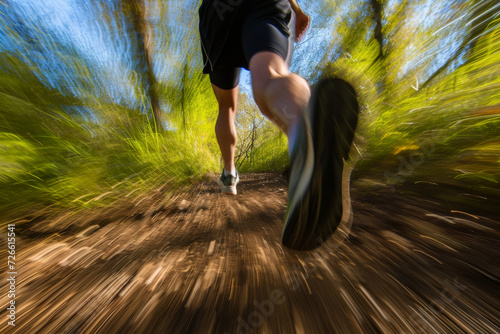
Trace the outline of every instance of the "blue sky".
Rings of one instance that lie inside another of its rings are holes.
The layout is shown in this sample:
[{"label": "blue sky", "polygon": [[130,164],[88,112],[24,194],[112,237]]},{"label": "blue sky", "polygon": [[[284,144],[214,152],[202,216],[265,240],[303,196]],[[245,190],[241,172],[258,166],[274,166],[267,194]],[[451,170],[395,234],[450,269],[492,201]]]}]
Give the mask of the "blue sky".
[{"label": "blue sky", "polygon": [[[101,75],[97,78],[92,78],[100,90],[104,91],[115,101],[123,103],[136,95],[135,87],[138,82],[137,74],[132,71],[129,56],[131,41],[117,30],[110,29],[100,22],[101,18],[91,2],[76,0],[11,0],[10,2],[17,12],[32,29],[47,32],[40,35],[40,40],[49,43],[43,46],[50,52],[57,53],[57,43],[50,45],[50,41],[59,41],[70,44],[94,66]],[[200,58],[196,13],[197,13],[198,0],[175,0],[169,2],[168,17],[165,22],[159,17],[158,8],[152,11],[151,19],[157,24],[162,21],[161,30],[156,32],[157,51],[154,56],[155,69],[159,80],[170,80],[178,75],[179,64],[182,64],[186,56]],[[429,58],[433,59],[434,67],[438,67],[443,60],[460,42],[463,30],[458,29],[464,22],[454,15],[453,11],[446,8],[455,1],[435,1],[430,0],[420,3],[419,15],[414,16],[412,24],[418,29],[425,29],[442,19],[444,28],[440,33],[438,42],[422,45],[416,44],[408,49],[408,57],[414,59],[412,63],[408,62],[402,70],[402,74],[420,62]],[[336,23],[340,18],[349,19],[349,8],[363,5],[363,0],[354,0],[341,6],[337,3],[330,19],[324,18],[325,9],[322,1],[304,2],[303,9],[313,18],[309,32],[302,43],[296,44],[291,69],[308,78],[314,68],[315,62],[323,53],[330,41],[336,38]],[[51,64],[48,69],[47,82],[65,80],[64,73],[57,75],[57,64]],[[250,80],[247,72],[242,70],[241,85],[242,91],[250,92]],[[0,36],[0,47],[4,49],[12,48],[7,38]],[[388,8],[396,4],[398,0],[390,0],[387,4]]]}]

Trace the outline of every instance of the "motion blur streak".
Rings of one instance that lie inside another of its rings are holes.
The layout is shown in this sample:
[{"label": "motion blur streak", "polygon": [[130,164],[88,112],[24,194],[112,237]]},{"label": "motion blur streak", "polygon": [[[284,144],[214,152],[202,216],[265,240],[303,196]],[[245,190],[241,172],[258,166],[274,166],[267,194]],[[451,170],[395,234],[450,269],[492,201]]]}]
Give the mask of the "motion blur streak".
[{"label": "motion blur streak", "polygon": [[[260,114],[252,99],[247,75],[242,77],[237,127],[239,136],[236,159],[242,182],[236,198],[221,196],[214,181],[221,165],[214,130],[217,108],[207,76],[203,76],[197,22],[198,1],[122,0],[1,0],[0,5],[0,270],[6,274],[2,291],[0,332],[10,333],[498,333],[500,316],[498,300],[500,196],[500,5],[494,0],[433,1],[371,0],[310,1],[302,5],[312,20],[309,32],[295,48],[292,69],[313,84],[322,76],[339,76],[354,84],[363,108],[354,151],[360,156],[351,179],[354,218],[349,235],[341,245],[330,242],[312,252],[293,252],[281,246],[280,237],[287,200],[286,170],[289,162],[286,137]],[[8,324],[9,306],[15,300],[15,327]],[[7,237],[9,223],[14,225],[15,237]]]},{"label": "motion blur streak", "polygon": [[[448,208],[413,194],[394,193],[382,187],[369,187],[378,194],[366,193],[367,185],[353,185],[355,221],[348,239],[337,249],[324,247],[312,252],[293,252],[283,248],[279,241],[286,201],[286,183],[279,173],[247,174],[240,187],[243,194],[235,199],[220,194],[215,182],[205,182],[174,198],[157,193],[138,197],[112,211],[105,209],[95,210],[91,215],[67,217],[45,216],[21,233],[24,242],[19,243],[20,275],[18,298],[20,318],[15,328],[20,332],[69,333],[128,333],[133,332],[156,333],[327,333],[335,329],[345,333],[458,332],[493,333],[497,330],[498,302],[496,297],[498,222],[484,216],[471,217],[461,212],[451,212]],[[443,188],[441,195],[452,195],[453,187],[426,185],[427,189]],[[61,222],[71,227],[60,229]]]}]

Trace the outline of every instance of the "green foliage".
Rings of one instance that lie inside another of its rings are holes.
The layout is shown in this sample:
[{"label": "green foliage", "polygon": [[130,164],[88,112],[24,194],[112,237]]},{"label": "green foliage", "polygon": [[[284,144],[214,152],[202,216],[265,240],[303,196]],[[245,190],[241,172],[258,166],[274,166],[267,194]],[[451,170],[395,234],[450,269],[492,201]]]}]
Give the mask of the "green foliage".
[{"label": "green foliage", "polygon": [[[412,8],[403,2],[391,10],[400,17],[388,16],[389,21],[384,30],[385,37],[384,56],[377,60],[374,43],[349,41],[352,54],[348,57],[342,57],[324,67],[323,75],[335,75],[343,77],[355,84],[365,111],[365,122],[360,135],[370,139],[355,170],[354,177],[375,177],[387,182],[387,173],[394,175],[398,183],[424,178],[469,181],[470,186],[494,187],[500,173],[496,138],[500,138],[500,111],[499,80],[500,42],[498,38],[500,31],[499,20],[483,14],[479,9],[489,10],[491,6],[461,7],[455,12],[448,11],[450,26],[436,20],[430,27],[417,26],[422,23],[412,18]],[[430,57],[422,57],[430,50],[435,50],[438,42],[443,43],[443,35],[434,34],[439,30],[445,34],[452,28],[466,32],[464,42],[470,37],[470,31],[474,31],[474,42],[460,44],[447,55],[449,59],[442,57],[443,67],[435,65]],[[465,58],[460,64],[455,61],[460,50],[466,51]],[[416,28],[411,35],[405,33],[412,25]],[[452,66],[448,73],[443,72],[444,66]],[[446,6],[446,2],[436,2],[435,6]],[[430,82],[424,87],[419,82]],[[417,46],[420,51],[411,53]],[[413,69],[407,66],[413,62]],[[386,8],[386,14],[391,11]]]},{"label": "green foliage", "polygon": [[282,132],[262,115],[257,107],[247,94],[240,94],[238,113],[236,119],[236,125],[238,133],[238,143],[235,156],[235,163],[237,168],[240,172],[285,170],[289,163],[287,143],[287,138]]},{"label": "green foliage", "polygon": [[[214,131],[217,114],[217,104],[207,76],[201,73],[202,64],[196,16],[199,1],[174,2],[138,1],[142,9],[133,13],[126,5],[134,2],[107,2],[95,0],[89,2],[79,20],[90,19],[93,25],[87,26],[89,37],[69,26],[60,31],[31,12],[22,16],[14,1],[0,4],[3,19],[0,61],[0,210],[6,217],[38,207],[52,205],[83,207],[101,205],[157,187],[171,189],[200,179],[208,173],[219,172],[221,167],[220,155]],[[500,22],[493,1],[358,1],[324,1],[318,4],[304,4],[304,10],[314,14],[309,43],[299,44],[294,56],[300,73],[314,83],[321,76],[334,75],[352,82],[358,92],[363,112],[357,142],[361,157],[353,177],[374,177],[390,184],[422,178],[444,178],[477,186],[494,188],[498,186],[500,171]],[[262,116],[243,85],[236,122],[239,138],[235,162],[240,172],[285,170],[289,162],[286,136]],[[102,38],[105,51],[88,49],[92,38]],[[159,112],[165,131],[159,131],[154,114]],[[99,33],[91,36],[91,30],[97,23]],[[313,43],[325,37],[326,43]],[[387,172],[394,176],[388,181]]]},{"label": "green foliage", "polygon": [[287,169],[289,165],[289,160],[286,136],[283,133],[279,132],[274,134],[274,136],[264,133],[266,140],[259,145],[253,150],[251,152],[248,160],[239,166],[241,172],[250,172],[273,171],[283,171]]},{"label": "green foliage", "polygon": [[[67,97],[58,92],[49,89],[33,75],[29,75],[31,70],[21,62],[10,63],[7,71],[0,74],[5,80],[0,81],[1,118],[0,133],[0,191],[2,212],[18,212],[34,206],[55,204],[81,207],[106,204],[133,190],[145,191],[153,187],[166,186],[172,189],[187,182],[201,178],[207,173],[219,168],[214,153],[214,138],[202,132],[188,130],[157,133],[145,115],[140,112],[114,104],[104,104],[96,105],[71,96]],[[85,104],[92,107],[94,121],[79,114],[68,113],[69,108]],[[13,76],[11,72],[28,74],[24,76]],[[194,117],[193,122],[201,122]]]}]

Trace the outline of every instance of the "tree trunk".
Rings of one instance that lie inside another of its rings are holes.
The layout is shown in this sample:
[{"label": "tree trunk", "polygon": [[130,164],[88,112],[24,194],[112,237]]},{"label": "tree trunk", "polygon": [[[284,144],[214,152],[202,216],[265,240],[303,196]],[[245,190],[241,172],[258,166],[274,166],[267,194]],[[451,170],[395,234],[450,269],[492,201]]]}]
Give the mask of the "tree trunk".
[{"label": "tree trunk", "polygon": [[153,56],[154,46],[153,37],[150,30],[148,28],[146,16],[146,6],[144,0],[122,0],[124,7],[128,10],[131,15],[133,27],[138,36],[139,50],[143,51],[143,56],[146,66],[146,80],[148,88],[147,92],[149,97],[153,113],[156,128],[159,132],[163,130],[161,113],[158,92],[158,84],[153,69],[152,54]]},{"label": "tree trunk", "polygon": [[188,77],[188,72],[189,68],[188,65],[189,59],[187,59],[183,69],[182,83],[181,94],[181,104],[182,120],[183,130],[186,130],[187,125],[186,116],[186,89]]},{"label": "tree trunk", "polygon": [[373,63],[376,63],[378,60],[383,58],[383,46],[382,23],[382,5],[379,0],[370,0],[370,3],[373,10],[373,17],[375,22],[374,37],[375,39],[378,43],[379,47],[379,51],[377,56]]}]

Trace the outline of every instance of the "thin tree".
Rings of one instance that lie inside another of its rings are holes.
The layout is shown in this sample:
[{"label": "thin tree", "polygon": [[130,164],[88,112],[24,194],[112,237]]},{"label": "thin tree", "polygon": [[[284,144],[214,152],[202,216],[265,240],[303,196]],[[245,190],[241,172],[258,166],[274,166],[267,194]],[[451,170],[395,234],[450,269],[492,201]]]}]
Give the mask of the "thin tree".
[{"label": "thin tree", "polygon": [[379,60],[383,58],[384,54],[383,53],[383,46],[382,23],[382,5],[381,1],[377,0],[370,0],[370,4],[372,8],[373,12],[373,18],[375,22],[374,35],[373,35],[375,39],[378,43],[379,49],[378,54],[373,63],[375,63]]},{"label": "thin tree", "polygon": [[146,5],[145,0],[122,0],[122,7],[126,15],[131,18],[133,28],[137,36],[138,48],[143,54],[143,60],[145,63],[145,75],[146,83],[148,87],[147,91],[150,101],[153,113],[156,128],[159,132],[163,130],[161,112],[158,91],[158,83],[154,73],[152,57],[154,50],[154,45],[153,36],[148,25]]}]

